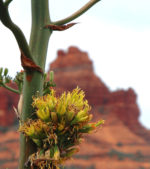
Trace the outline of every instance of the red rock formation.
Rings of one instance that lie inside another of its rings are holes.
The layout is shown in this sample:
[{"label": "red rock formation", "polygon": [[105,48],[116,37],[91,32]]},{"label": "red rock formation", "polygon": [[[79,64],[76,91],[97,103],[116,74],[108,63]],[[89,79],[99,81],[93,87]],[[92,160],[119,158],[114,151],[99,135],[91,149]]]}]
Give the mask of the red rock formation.
[{"label": "red rock formation", "polygon": [[65,90],[71,90],[77,87],[78,86],[84,90],[86,94],[86,97],[91,105],[98,105],[103,104],[104,100],[108,97],[109,93],[109,91],[102,81],[94,74],[93,69],[92,61],[89,60],[87,53],[83,52],[78,49],[74,47],[70,47],[68,51],[66,53],[62,50],[58,51],[58,56],[56,60],[51,64],[50,69],[54,71],[55,73],[55,81],[57,85],[57,87],[61,92]]},{"label": "red rock formation", "polygon": [[[13,93],[12,92],[5,89],[1,87],[0,88],[0,127],[3,127],[10,126],[15,122],[16,118],[15,111],[14,113],[13,106],[17,107],[16,106],[18,101],[18,95]],[[14,87],[16,86],[12,85],[10,85]]]},{"label": "red rock formation", "polygon": [[18,132],[14,131],[9,131],[7,132],[2,134],[1,132],[0,135],[0,139],[1,137],[0,142],[0,169],[4,169],[8,168],[9,169],[16,169],[18,165],[19,153],[19,136]]},{"label": "red rock formation", "polygon": [[141,124],[139,121],[139,119],[140,113],[139,108],[136,101],[137,99],[137,97],[133,89],[129,88],[129,89],[125,91],[126,90],[119,90],[111,93],[110,95],[107,103],[106,106],[109,107],[109,111],[113,112],[124,124],[125,125],[133,132],[138,135],[143,137],[148,141],[150,142],[150,131],[146,130]]},{"label": "red rock formation", "polygon": [[[138,106],[136,102],[137,97],[135,93],[132,89],[115,91],[116,92],[110,92],[106,85],[102,81],[102,80],[95,75],[93,71],[93,67],[92,63],[89,59],[87,53],[81,51],[75,47],[71,47],[67,52],[59,51],[57,59],[51,64],[51,70],[54,70],[55,74],[55,80],[57,87],[58,92],[61,92],[65,90],[71,90],[78,86],[83,89],[86,93],[86,97],[89,101],[92,107],[92,111],[94,115],[94,120],[100,119],[105,119],[105,124],[102,128],[92,135],[87,137],[80,148],[81,148],[80,152],[76,155],[75,160],[70,160],[67,165],[75,169],[150,169],[150,148],[149,144],[150,138],[150,132],[141,126],[138,120],[140,113]],[[10,169],[16,169],[18,164],[17,160],[19,157],[19,153],[18,144],[19,134],[13,131],[8,132],[0,135],[0,168],[4,169],[8,167]],[[10,92],[8,93],[0,94],[1,98],[0,99],[5,98],[3,100],[3,104],[0,110],[7,110],[8,101],[9,99],[13,100],[15,98],[13,96],[9,96]],[[0,89],[0,93],[4,93]],[[11,104],[15,104],[12,100]]]},{"label": "red rock formation", "polygon": [[[78,49],[79,48],[74,47],[70,47],[67,52],[66,54],[65,51],[61,50],[58,51],[58,58],[52,63],[51,64],[51,68],[54,69],[55,69],[55,71],[59,70],[63,68],[67,69],[69,68],[73,69],[74,67],[87,66],[88,64],[89,68],[89,69],[93,70],[92,63],[92,61],[90,61],[86,52],[83,52]],[[82,63],[84,65],[82,65],[78,63]],[[66,57],[67,54],[67,59]]]},{"label": "red rock formation", "polygon": [[56,60],[50,65],[50,70],[53,70],[55,73],[55,81],[57,85],[57,89],[59,89],[59,93],[60,92],[68,90],[70,91],[78,86],[85,91],[87,99],[92,106],[93,107],[97,106],[104,107],[109,112],[113,112],[115,116],[116,116],[134,133],[144,137],[145,139],[150,141],[150,132],[145,129],[138,121],[140,113],[139,110],[138,106],[136,102],[137,97],[133,89],[129,88],[127,91],[123,90],[119,90],[114,92],[110,92],[106,85],[103,83],[101,79],[94,74],[93,69],[93,65],[86,52],[81,51],[75,47],[70,47],[67,52],[63,51],[62,50],[58,51],[58,56]]}]

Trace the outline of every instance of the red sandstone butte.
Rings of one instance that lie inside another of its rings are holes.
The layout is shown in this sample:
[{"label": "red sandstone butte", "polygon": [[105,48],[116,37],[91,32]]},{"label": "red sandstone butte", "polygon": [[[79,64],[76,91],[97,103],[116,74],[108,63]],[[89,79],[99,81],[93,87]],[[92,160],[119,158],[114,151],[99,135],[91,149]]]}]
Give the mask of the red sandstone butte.
[{"label": "red sandstone butte", "polygon": [[[150,131],[145,129],[139,122],[138,120],[140,113],[136,100],[138,99],[133,89],[129,88],[128,90],[119,90],[111,92],[99,77],[94,74],[92,61],[89,58],[87,53],[82,51],[75,47],[71,47],[66,51],[62,50],[58,51],[58,56],[54,62],[50,65],[50,69],[54,71],[54,80],[57,86],[56,88],[59,94],[60,93],[65,90],[70,91],[78,86],[85,91],[87,99],[92,107],[92,112],[95,120],[102,119],[106,120],[104,126],[89,136],[87,135],[84,141],[80,147],[80,152],[71,160],[67,164],[67,169],[150,169]],[[12,130],[5,133],[0,133],[0,169],[16,169],[18,165],[19,151],[19,133]],[[11,107],[8,109],[8,101],[10,101],[12,106],[15,93],[12,97],[10,92],[4,94],[3,88],[0,91],[1,99],[1,104],[3,100],[0,110],[13,110]],[[5,117],[9,114],[5,113]],[[10,124],[6,119],[7,123]]]},{"label": "red sandstone butte", "polygon": [[50,70],[54,70],[54,78],[56,85],[57,83],[57,88],[60,92],[68,90],[70,91],[78,86],[85,91],[87,99],[92,106],[93,107],[99,107],[100,111],[104,110],[106,108],[107,112],[111,112],[116,116],[133,132],[143,137],[147,140],[150,141],[150,132],[145,129],[138,121],[140,113],[139,108],[136,102],[137,98],[136,94],[133,89],[129,88],[128,90],[119,90],[112,92],[110,92],[108,88],[98,76],[96,76],[93,70],[93,64],[91,60],[89,58],[87,53],[79,50],[78,48],[74,47],[70,47],[66,52],[62,50],[58,50],[58,55],[56,59],[50,66]]},{"label": "red sandstone butte", "polygon": [[85,91],[86,97],[91,105],[98,105],[103,104],[103,103],[110,93],[108,89],[102,81],[94,74],[93,70],[93,66],[92,62],[89,58],[87,53],[85,52],[80,51],[79,49],[74,47],[70,47],[66,53],[62,50],[58,51],[58,56],[56,60],[50,65],[50,69],[54,71],[55,75],[54,74],[56,85],[57,83],[57,87],[60,91],[69,90],[69,91],[77,87],[79,87]]}]

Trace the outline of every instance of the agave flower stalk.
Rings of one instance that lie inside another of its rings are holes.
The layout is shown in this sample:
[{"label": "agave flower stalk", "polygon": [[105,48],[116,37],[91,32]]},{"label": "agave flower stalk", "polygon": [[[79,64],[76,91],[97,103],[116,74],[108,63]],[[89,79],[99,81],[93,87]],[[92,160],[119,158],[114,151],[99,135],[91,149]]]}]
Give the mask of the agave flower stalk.
[{"label": "agave flower stalk", "polygon": [[[46,58],[48,46],[49,39],[53,31],[63,29],[68,27],[64,24],[67,24],[72,21],[81,15],[98,2],[101,0],[90,0],[82,7],[74,13],[67,17],[61,20],[55,21],[51,21],[49,10],[49,5],[48,0],[31,0],[32,24],[30,40],[29,45],[23,32],[12,20],[9,13],[9,6],[14,0],[0,0],[0,20],[13,34],[17,42],[20,52],[21,56],[20,60],[22,65],[24,69],[23,80],[19,81],[16,79],[18,90],[12,88],[6,85],[5,81],[0,76],[0,86],[4,87],[11,91],[21,95],[20,99],[22,107],[20,108],[21,112],[20,113],[19,118],[25,125],[28,119],[35,118],[39,119],[48,125],[50,125],[52,119],[53,123],[51,124],[59,124],[55,126],[59,126],[58,134],[62,137],[62,133],[74,134],[73,133],[78,131],[78,127],[77,124],[80,123],[79,126],[89,121],[90,117],[89,118],[84,109],[78,115],[78,111],[85,108],[87,103],[82,103],[83,96],[76,94],[76,92],[68,94],[66,100],[66,94],[63,95],[61,99],[57,100],[58,102],[56,106],[55,103],[56,99],[52,100],[49,100],[49,106],[44,109],[44,108],[39,109],[37,104],[37,109],[36,113],[32,116],[34,112],[34,104],[32,107],[32,103],[35,104],[35,100],[33,101],[33,96],[37,95],[41,96],[45,95],[51,91],[48,89],[49,83],[44,83],[44,74]],[[33,143],[30,138],[27,140],[25,135],[30,134],[34,131],[38,132],[38,128],[34,126],[39,122],[34,120],[34,125],[31,119],[26,126],[19,129],[24,133],[20,135],[20,150],[19,169],[30,169],[32,166],[25,166],[26,161],[30,158],[36,160],[29,160],[38,164],[36,159],[38,155],[38,148]],[[45,161],[40,160],[39,168],[43,168],[45,165]],[[71,121],[73,125],[77,126],[72,126],[72,130],[70,131],[67,130],[68,125]],[[62,140],[58,147],[63,148],[63,142],[66,140]],[[8,71],[3,72],[5,77],[9,77],[6,75]],[[53,164],[49,164],[47,167],[51,168]],[[34,142],[37,142],[36,138],[32,138]],[[30,154],[34,154],[34,158],[31,158]],[[27,131],[28,126],[32,132]],[[52,132],[47,138],[53,136]],[[76,110],[71,104],[78,108]],[[48,143],[41,143],[43,144],[47,146]],[[54,142],[49,140],[50,144]],[[66,115],[66,112],[70,112],[70,113]],[[2,70],[0,68],[0,75]],[[5,80],[10,80],[7,78],[5,78]],[[70,24],[74,26],[74,23]],[[77,102],[77,98],[80,100]],[[49,111],[51,112],[49,115]]]}]

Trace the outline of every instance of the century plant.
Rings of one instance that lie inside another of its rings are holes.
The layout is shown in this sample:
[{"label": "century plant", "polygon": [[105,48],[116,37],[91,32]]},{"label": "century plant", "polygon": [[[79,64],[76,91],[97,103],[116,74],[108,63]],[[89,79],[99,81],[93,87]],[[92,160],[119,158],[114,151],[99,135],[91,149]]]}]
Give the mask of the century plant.
[{"label": "century plant", "polygon": [[[12,32],[15,37],[19,47],[21,64],[24,70],[18,73],[13,80],[8,74],[8,69],[0,68],[0,86],[5,88],[20,95],[20,99],[18,104],[18,108],[14,108],[17,114],[19,120],[20,142],[20,150],[19,169],[32,169],[36,168],[47,169],[56,169],[74,154],[78,151],[77,145],[81,142],[84,133],[89,133],[94,130],[103,123],[103,121],[91,122],[92,116],[89,112],[90,108],[88,102],[84,97],[84,92],[80,89],[78,87],[71,92],[65,92],[61,95],[57,97],[54,87],[55,85],[53,81],[53,72],[50,72],[49,81],[45,72],[45,64],[49,39],[53,31],[62,31],[72,27],[76,23],[69,23],[81,15],[85,12],[100,0],[91,0],[80,9],[66,18],[53,22],[50,17],[48,0],[31,0],[32,24],[30,39],[29,44],[28,44],[22,31],[12,20],[9,14],[9,6],[13,0],[0,0],[0,21]],[[17,89],[12,88],[9,84],[12,81],[16,83]]]}]

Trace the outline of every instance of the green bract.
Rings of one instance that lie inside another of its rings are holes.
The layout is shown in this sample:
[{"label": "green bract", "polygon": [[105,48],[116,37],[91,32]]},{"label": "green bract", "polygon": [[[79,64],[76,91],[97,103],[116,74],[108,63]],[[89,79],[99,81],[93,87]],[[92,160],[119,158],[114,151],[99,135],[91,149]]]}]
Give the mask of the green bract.
[{"label": "green bract", "polygon": [[48,168],[51,169],[55,168],[59,169],[59,165],[68,159],[80,150],[76,147],[81,141],[84,133],[90,133],[94,130],[99,126],[105,122],[101,120],[96,123],[90,123],[92,116],[89,112],[91,108],[88,104],[88,102],[85,98],[84,92],[78,88],[77,88],[72,91],[67,93],[65,91],[60,97],[56,97],[55,91],[52,89],[50,94],[40,97],[33,97],[33,107],[35,108],[35,112],[37,116],[37,120],[29,120],[22,125],[21,125],[19,130],[27,136],[31,138],[38,148],[38,151],[30,156],[29,161],[31,165],[43,168],[44,169]]}]

